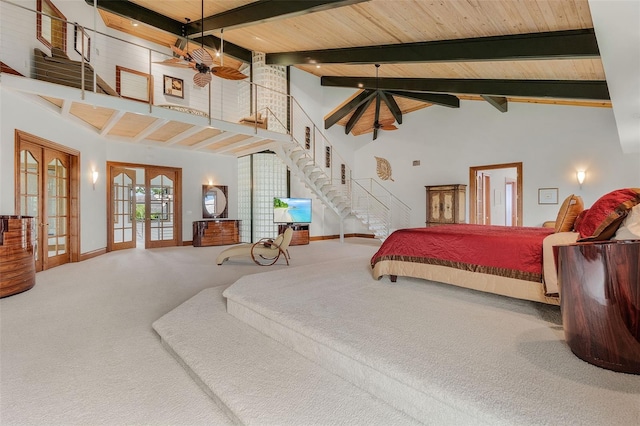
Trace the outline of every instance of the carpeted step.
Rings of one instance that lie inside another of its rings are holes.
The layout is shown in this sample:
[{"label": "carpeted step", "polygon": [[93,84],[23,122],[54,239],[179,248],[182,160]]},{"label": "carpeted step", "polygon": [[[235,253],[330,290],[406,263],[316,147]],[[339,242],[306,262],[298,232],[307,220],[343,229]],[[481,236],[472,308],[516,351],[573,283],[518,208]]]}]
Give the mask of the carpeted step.
[{"label": "carpeted step", "polygon": [[[587,364],[573,355],[564,342],[559,308],[416,279],[401,278],[393,285],[386,279],[372,280],[368,259],[351,259],[244,276],[224,291],[228,312],[266,334],[425,424],[483,424],[500,425],[567,424],[612,424],[610,418],[616,418],[616,424],[638,424],[640,383],[635,376],[612,372]],[[608,386],[611,381],[620,385],[629,392],[619,392]]]},{"label": "carpeted step", "polygon": [[164,345],[233,421],[244,424],[299,425],[324,425],[343,424],[380,425],[417,424],[414,420],[375,397],[337,376],[325,370],[318,365],[228,314],[222,294],[222,288],[211,288],[203,291],[153,323],[153,328],[160,336]]}]

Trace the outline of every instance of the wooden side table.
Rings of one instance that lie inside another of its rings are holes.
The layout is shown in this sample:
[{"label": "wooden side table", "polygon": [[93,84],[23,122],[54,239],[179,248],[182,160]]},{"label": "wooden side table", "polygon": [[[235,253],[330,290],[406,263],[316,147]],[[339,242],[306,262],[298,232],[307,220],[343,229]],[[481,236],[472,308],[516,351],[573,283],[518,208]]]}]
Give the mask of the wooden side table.
[{"label": "wooden side table", "polygon": [[560,290],[562,319],[566,341],[574,354],[585,361],[600,367],[620,372],[640,374],[640,239],[626,241],[609,241],[575,244],[555,247],[558,257],[558,275]]},{"label": "wooden side table", "polygon": [[294,224],[290,225],[278,225],[278,234],[283,234],[287,227],[293,228],[293,233],[292,240],[289,246],[300,245],[305,245],[309,244],[310,240],[309,233],[309,225],[303,224]]}]

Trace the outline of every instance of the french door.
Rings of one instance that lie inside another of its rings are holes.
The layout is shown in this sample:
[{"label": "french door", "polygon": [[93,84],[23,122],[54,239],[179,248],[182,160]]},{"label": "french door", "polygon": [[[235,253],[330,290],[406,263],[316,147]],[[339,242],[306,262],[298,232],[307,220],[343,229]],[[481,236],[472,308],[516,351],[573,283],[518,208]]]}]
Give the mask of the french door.
[{"label": "french door", "polygon": [[137,213],[135,192],[136,184],[136,171],[129,169],[118,167],[114,167],[110,170],[111,192],[110,197],[111,201],[110,205],[111,209],[108,216],[110,219],[110,228],[108,245],[110,245],[110,250],[118,250],[136,247],[136,211]]},{"label": "french door", "polygon": [[146,169],[145,190],[145,248],[152,248],[174,246],[179,245],[179,239],[177,224],[177,219],[180,215],[176,208],[176,180],[178,180],[178,172],[172,169],[157,167],[150,167]]},{"label": "french door", "polygon": [[181,245],[181,169],[133,164],[108,163],[110,185],[108,191],[109,206],[108,219],[108,251],[137,247],[138,235],[144,233],[144,248],[155,248]]},{"label": "french door", "polygon": [[77,212],[72,211],[72,204],[77,198],[77,184],[76,169],[79,162],[77,156],[56,148],[54,144],[24,133],[18,132],[16,143],[16,174],[16,210],[20,215],[34,216],[36,225],[36,245],[35,249],[36,271],[41,271],[78,259],[77,227]]}]

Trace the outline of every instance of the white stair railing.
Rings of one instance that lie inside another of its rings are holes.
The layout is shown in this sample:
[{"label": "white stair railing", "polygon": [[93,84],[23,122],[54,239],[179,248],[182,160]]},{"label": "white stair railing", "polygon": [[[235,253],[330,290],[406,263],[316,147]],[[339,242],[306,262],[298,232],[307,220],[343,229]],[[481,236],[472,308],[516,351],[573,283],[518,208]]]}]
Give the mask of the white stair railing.
[{"label": "white stair railing", "polygon": [[342,219],[351,214],[358,218],[378,238],[384,240],[393,230],[409,226],[410,208],[373,179],[353,180],[351,169],[304,110],[293,97],[290,97],[290,105],[291,143],[279,145],[275,150],[295,175],[330,208]]}]

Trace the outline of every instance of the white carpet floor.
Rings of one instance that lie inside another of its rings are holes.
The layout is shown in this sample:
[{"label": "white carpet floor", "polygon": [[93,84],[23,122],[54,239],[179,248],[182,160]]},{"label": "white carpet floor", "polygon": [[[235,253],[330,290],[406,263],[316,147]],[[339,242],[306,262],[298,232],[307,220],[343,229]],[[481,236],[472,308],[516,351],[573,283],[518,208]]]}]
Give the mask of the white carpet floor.
[{"label": "white carpet floor", "polygon": [[[27,292],[0,299],[0,425],[210,425],[231,424],[228,418],[163,347],[150,324],[204,289],[219,286],[226,287],[242,276],[266,271],[247,258],[230,261],[221,266],[215,265],[215,258],[224,247],[181,247],[149,250],[135,249],[111,253],[83,262],[65,265],[37,274],[35,287]],[[317,241],[307,246],[291,246],[292,266],[307,265],[352,255],[371,256],[380,243],[370,239],[351,238],[343,244],[336,240]],[[284,264],[277,264],[267,270],[287,268]]]},{"label": "white carpet floor", "polygon": [[[228,311],[235,317],[330,371],[427,424],[444,425],[638,425],[640,418],[640,376],[613,372],[588,364],[573,355],[564,341],[559,307],[507,298],[416,279],[399,278],[396,284],[371,279],[367,256],[355,256],[347,260],[332,261],[243,277],[224,291]],[[286,388],[269,386],[269,398],[262,398],[257,390],[265,388],[263,372],[278,371],[278,383],[287,383],[287,371],[291,363],[291,381],[298,383],[300,375],[294,359],[254,349],[249,342],[256,340],[237,324],[227,330],[211,325],[206,331],[201,323],[214,324],[224,318],[224,300],[207,289],[156,322],[154,326],[168,345],[198,374],[212,391],[221,395],[232,409],[239,406],[246,424],[261,424],[261,414],[270,420],[266,424],[349,424],[324,396],[332,391],[311,379],[306,382],[309,389],[325,390],[297,401]],[[363,406],[354,424],[391,424],[379,415],[369,418],[370,410]],[[291,417],[280,400],[292,401],[297,411],[309,416]],[[334,415],[328,419],[316,406],[326,403]],[[246,365],[236,359],[249,352],[255,358]],[[238,353],[228,354],[238,344]],[[245,373],[246,381],[237,379]],[[255,412],[246,413],[249,405]],[[230,382],[221,387],[220,381]],[[232,368],[235,372],[225,377]]]}]

